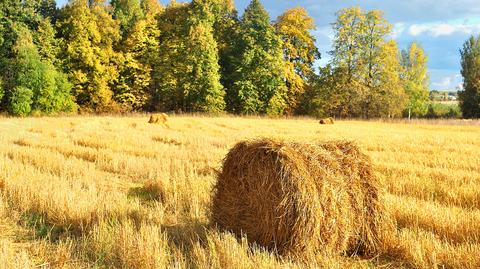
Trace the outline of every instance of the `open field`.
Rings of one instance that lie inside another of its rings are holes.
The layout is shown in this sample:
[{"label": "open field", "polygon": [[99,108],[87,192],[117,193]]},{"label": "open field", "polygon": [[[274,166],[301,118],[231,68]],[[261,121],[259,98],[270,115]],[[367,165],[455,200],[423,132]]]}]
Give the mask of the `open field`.
[{"label": "open field", "polygon": [[[146,117],[114,117],[31,118],[23,119],[0,118],[0,268],[25,268],[37,266],[57,268],[275,268],[294,268],[315,267],[338,268],[404,267],[409,268],[480,268],[480,127],[476,122],[454,124],[419,122],[415,124],[345,121],[323,127],[311,119],[286,120],[282,119],[175,117],[170,119],[169,127],[148,124]],[[261,249],[249,247],[245,238],[240,240],[209,226],[209,208],[216,172],[229,149],[240,140],[255,137],[276,137],[300,141],[355,140],[373,161],[375,170],[386,190],[382,198],[389,212],[396,221],[397,233],[383,243],[384,253],[370,260],[347,257],[315,257],[316,263],[304,264],[283,259]]]}]

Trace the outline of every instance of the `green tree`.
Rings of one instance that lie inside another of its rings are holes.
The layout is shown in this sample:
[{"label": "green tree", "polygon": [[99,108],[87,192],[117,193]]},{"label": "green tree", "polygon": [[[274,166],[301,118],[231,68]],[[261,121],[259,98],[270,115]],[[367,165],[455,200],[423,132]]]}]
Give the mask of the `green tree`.
[{"label": "green tree", "polygon": [[0,31],[1,35],[0,42],[1,58],[11,58],[15,56],[12,50],[17,38],[17,33],[13,27],[21,25],[34,33],[34,41],[43,57],[44,50],[46,58],[53,58],[57,56],[53,52],[54,48],[58,40],[55,39],[55,30],[52,23],[55,21],[57,13],[55,0],[33,0],[19,1],[15,1],[0,1]]},{"label": "green tree", "polygon": [[305,91],[308,86],[309,81],[315,73],[313,67],[314,62],[320,58],[320,54],[315,44],[315,39],[311,33],[311,31],[316,29],[313,18],[309,16],[306,10],[300,6],[286,11],[278,18],[275,26],[278,34],[282,37],[283,43],[283,49],[285,61],[285,75],[287,90],[287,101],[289,113],[292,114],[297,107],[301,96]]},{"label": "green tree", "polygon": [[239,35],[238,49],[240,56],[235,72],[235,82],[233,88],[226,94],[229,94],[228,100],[233,100],[230,110],[240,113],[247,114],[264,113],[276,115],[284,113],[286,106],[286,89],[284,73],[284,66],[282,46],[282,41],[271,24],[268,13],[258,0],[252,0],[242,17]]},{"label": "green tree", "polygon": [[9,99],[8,111],[13,115],[20,116],[25,116],[29,115],[32,110],[31,106],[32,102],[32,98],[33,94],[31,90],[27,88],[22,86],[19,86],[14,88]]},{"label": "green tree", "polygon": [[83,109],[97,111],[105,111],[112,108],[115,104],[112,100],[113,93],[110,87],[117,78],[118,74],[116,63],[118,60],[118,54],[114,51],[113,47],[121,39],[119,24],[111,16],[102,1],[98,0],[88,5],[87,0],[72,0],[68,5],[61,10],[61,17],[59,21],[60,33],[64,39],[66,44],[62,52],[62,56],[65,60],[65,69],[70,79],[74,86],[74,90],[77,102]]},{"label": "green tree", "polygon": [[[360,59],[362,64],[360,74],[364,83],[366,91],[361,98],[361,108],[360,115],[367,117],[378,116],[384,113],[379,112],[379,107],[372,104],[378,103],[382,98],[389,95],[385,94],[379,94],[378,89],[385,88],[383,84],[388,84],[387,78],[395,78],[395,76],[384,75],[391,70],[396,70],[398,66],[389,66],[388,64],[398,63],[398,61],[394,61],[398,55],[398,51],[391,51],[393,58],[384,53],[384,49],[392,49],[393,47],[386,46],[387,44],[386,36],[391,32],[392,26],[387,22],[383,16],[383,12],[378,10],[372,10],[364,14],[364,30],[363,35],[359,36],[359,42],[362,53]],[[393,88],[399,85],[388,85]],[[393,82],[398,84],[398,80],[394,80]],[[388,56],[388,59],[383,58]]]},{"label": "green tree", "polygon": [[120,28],[122,32],[123,37],[127,36],[132,27],[144,16],[143,11],[140,0],[111,0],[111,5],[113,9],[113,18],[120,22]]},{"label": "green tree", "polygon": [[75,107],[71,94],[71,87],[63,74],[57,70],[53,64],[56,60],[56,45],[55,32],[48,16],[54,16],[56,9],[50,0],[32,0],[30,1],[13,1],[7,4],[0,3],[0,13],[7,16],[0,18],[0,30],[3,38],[0,47],[2,54],[0,58],[0,71],[2,75],[4,97],[1,109],[7,108],[10,113],[21,115],[27,115],[32,109],[46,114],[62,111],[72,111]]},{"label": "green tree", "polygon": [[141,0],[141,6],[143,13],[143,14],[148,15],[154,15],[154,16],[159,14],[163,11],[163,7],[160,5],[158,0]]},{"label": "green tree", "polygon": [[158,22],[160,34],[159,38],[158,55],[157,61],[152,73],[154,95],[152,106],[154,110],[166,111],[175,110],[186,110],[187,106],[185,99],[185,93],[182,87],[187,82],[182,80],[187,79],[184,75],[188,73],[187,62],[182,58],[186,53],[186,48],[185,37],[187,34],[187,29],[186,19],[188,15],[188,5],[172,2],[166,8],[164,12],[158,16]]},{"label": "green tree", "polygon": [[391,40],[382,45],[378,59],[375,63],[378,67],[375,73],[375,83],[371,87],[370,93],[371,99],[369,106],[368,117],[398,117],[402,115],[402,112],[405,106],[406,96],[400,76],[401,72],[400,55],[396,41]]},{"label": "green tree", "polygon": [[14,47],[18,42],[18,40],[22,33],[27,29],[36,29],[38,23],[41,19],[40,15],[36,13],[36,7],[35,2],[29,1],[0,1],[0,80],[2,81],[3,93],[4,100],[0,99],[0,111],[11,110],[9,104],[13,90],[16,86],[15,81],[16,76],[15,65],[16,51],[15,53]]},{"label": "green tree", "polygon": [[159,36],[160,33],[158,27],[156,17],[162,12],[162,8],[158,2],[154,1],[145,1],[141,3],[143,17],[135,22],[135,24],[129,29],[121,43],[119,51],[121,55],[119,63],[119,76],[114,85],[114,99],[123,106],[123,110],[135,110],[144,109],[151,101],[152,69],[158,56]]},{"label": "green tree", "polygon": [[18,27],[26,28],[35,32],[42,18],[36,11],[38,4],[34,1],[0,1],[0,70],[2,74],[5,74],[7,68],[9,68],[10,60],[15,57],[15,53],[13,49],[18,37]]},{"label": "green tree", "polygon": [[460,103],[463,117],[468,118],[480,118],[480,35],[476,37],[472,36],[465,42],[461,51],[461,62],[462,68],[461,72],[464,80],[464,89],[459,94]]},{"label": "green tree", "polygon": [[392,40],[387,40],[387,36],[391,33],[392,27],[383,16],[383,12],[377,10],[373,10],[365,13],[365,21],[364,25],[365,29],[364,35],[361,39],[362,55],[362,74],[367,91],[361,103],[362,109],[360,115],[364,117],[395,117],[400,116],[405,104],[405,93],[400,78],[401,69],[400,62],[400,54],[396,42]]},{"label": "green tree", "polygon": [[37,48],[33,42],[31,33],[26,29],[21,29],[19,33],[19,37],[14,49],[17,55],[14,61],[15,70],[15,89],[21,89],[23,93],[27,89],[31,91],[29,100],[31,109],[37,111],[48,114],[59,112],[69,112],[75,109],[74,101],[71,92],[71,86],[66,79],[65,75],[56,70],[52,63],[43,61],[38,52]]},{"label": "green tree", "polygon": [[224,110],[224,91],[220,81],[217,46],[213,34],[213,27],[214,19],[211,9],[210,1],[197,0],[188,5],[172,2],[159,17],[160,33],[159,60],[155,70],[155,83],[157,103],[156,108],[160,110],[171,110],[217,112]]},{"label": "green tree", "polygon": [[48,18],[54,22],[55,22],[56,19],[58,15],[55,0],[32,0],[38,2],[37,11],[43,18]]},{"label": "green tree", "polygon": [[383,54],[384,45],[387,43],[386,36],[391,33],[392,27],[383,16],[383,12],[379,10],[373,10],[364,14],[363,18],[364,18],[363,24],[364,30],[363,34],[358,37],[362,54],[360,57],[364,74],[363,75],[367,86],[372,86],[375,82],[375,74],[381,67],[377,63]]},{"label": "green tree", "polygon": [[429,93],[429,77],[427,65],[428,60],[423,49],[417,43],[412,43],[407,50],[403,50],[402,53],[401,64],[403,68],[403,71],[401,75],[404,86],[408,99],[406,107],[406,112],[410,118],[412,115],[417,116],[422,116],[426,115],[428,109]]},{"label": "green tree", "polygon": [[301,97],[301,102],[297,112],[301,114],[305,114],[322,118],[334,115],[340,117],[346,117],[350,115],[350,107],[346,105],[345,100],[348,100],[350,92],[345,90],[345,85],[348,85],[347,71],[337,67],[335,69],[331,64],[327,64],[327,66],[320,68],[319,76],[316,76],[308,85],[305,92]]},{"label": "green tree", "polygon": [[53,64],[56,66],[61,66],[61,62],[58,58],[60,51],[60,40],[56,39],[56,30],[49,19],[43,19],[40,23],[38,29],[34,34],[34,41],[37,46],[39,54],[43,60]]},{"label": "green tree", "polygon": [[187,102],[191,103],[194,111],[201,111],[217,113],[225,110],[225,103],[224,99],[225,93],[224,89],[220,81],[220,71],[218,49],[214,36],[214,27],[215,19],[212,10],[211,0],[193,0],[191,4],[191,10],[189,18],[189,37],[187,40],[189,50],[187,56],[187,60],[191,63],[193,79],[190,86],[191,90]]},{"label": "green tree", "polygon": [[334,26],[335,35],[334,42],[334,49],[331,53],[333,58],[332,63],[333,67],[346,74],[341,76],[345,79],[341,87],[346,93],[341,95],[346,99],[340,100],[345,109],[342,110],[343,116],[382,117],[394,116],[398,115],[398,103],[400,106],[403,102],[397,103],[403,96],[399,79],[399,56],[398,49],[395,43],[386,38],[391,32],[392,27],[384,18],[382,12],[377,10],[366,12],[357,7],[352,7],[340,11],[337,15],[337,20]]},{"label": "green tree", "polygon": [[5,92],[3,84],[4,84],[2,79],[0,77],[0,111],[2,110],[3,104],[4,103],[3,99],[5,95]]},{"label": "green tree", "polygon": [[365,14],[359,7],[353,7],[340,10],[337,14],[337,19],[333,26],[335,34],[333,42],[333,49],[330,53],[332,57],[331,65],[336,70],[333,72],[343,78],[337,87],[341,88],[343,99],[334,101],[343,109],[337,109],[337,113],[342,113],[335,115],[344,117],[358,115],[360,114],[360,105],[367,95],[368,90],[365,86],[362,73],[364,65],[362,58],[363,53],[362,40],[366,32],[365,25]]},{"label": "green tree", "polygon": [[[42,17],[40,13],[38,12],[42,1],[40,0],[28,0],[22,1],[17,0],[13,1],[0,1],[0,8],[2,15],[2,19],[0,23],[3,24],[5,30],[10,29],[10,34],[14,34],[11,30],[14,23],[20,24],[24,24],[27,28],[32,29],[36,29]],[[10,43],[11,46],[14,43]]]},{"label": "green tree", "polygon": [[342,9],[337,14],[337,19],[333,26],[333,28],[335,35],[333,42],[333,49],[330,53],[332,56],[332,66],[345,70],[348,81],[351,81],[358,78],[358,74],[362,67],[363,63],[361,59],[363,50],[361,41],[365,31],[365,13],[358,7],[352,7],[350,8]]},{"label": "green tree", "polygon": [[[225,91],[227,92],[232,89],[235,82],[234,74],[239,60],[239,53],[237,50],[237,43],[239,39],[239,23],[238,14],[234,4],[233,0],[211,0],[212,6],[212,10],[215,20],[213,27],[214,27],[214,36],[217,43],[219,57],[219,61],[221,77],[221,84],[225,87]],[[226,96],[225,100],[227,104],[231,104],[233,102],[227,98],[230,96]],[[227,105],[227,109],[231,106]]]}]

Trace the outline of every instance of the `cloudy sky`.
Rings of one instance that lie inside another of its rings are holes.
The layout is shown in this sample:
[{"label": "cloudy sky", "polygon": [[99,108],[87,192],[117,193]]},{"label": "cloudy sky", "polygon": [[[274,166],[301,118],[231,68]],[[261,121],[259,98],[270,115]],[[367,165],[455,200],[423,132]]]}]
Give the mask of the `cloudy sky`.
[{"label": "cloudy sky", "polygon": [[[339,9],[352,6],[359,6],[366,10],[375,9],[383,10],[387,19],[394,25],[394,32],[392,37],[398,41],[400,48],[406,48],[408,44],[414,41],[422,45],[429,58],[429,68],[432,89],[454,89],[461,84],[462,80],[460,73],[460,59],[459,50],[464,42],[469,36],[480,34],[480,0],[344,0],[340,1],[336,0],[263,0],[264,5],[270,13],[272,20],[282,13],[285,9],[297,6],[304,6],[315,20],[318,29],[313,33],[317,39],[317,43],[322,53],[322,60],[318,63],[323,66],[330,60],[327,51],[331,50],[331,43],[332,33],[330,24],[335,21],[335,14]],[[236,0],[237,9],[242,12],[251,0]],[[68,0],[56,0],[61,6]],[[169,0],[160,0],[165,5]]]}]

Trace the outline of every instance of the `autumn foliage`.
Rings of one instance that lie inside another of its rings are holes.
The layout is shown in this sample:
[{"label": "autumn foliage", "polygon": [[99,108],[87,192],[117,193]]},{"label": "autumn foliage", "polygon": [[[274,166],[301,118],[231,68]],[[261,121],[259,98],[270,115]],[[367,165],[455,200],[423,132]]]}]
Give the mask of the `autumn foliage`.
[{"label": "autumn foliage", "polygon": [[[240,17],[233,0],[194,0],[182,3],[174,1],[165,6],[154,0],[70,0],[65,6],[57,7],[54,0],[3,1],[0,5],[0,110],[15,115],[70,113],[77,111],[91,113],[144,111],[255,114],[266,114],[274,116],[304,114],[321,117],[333,115],[337,117],[390,118],[406,116],[422,117],[428,113],[429,80],[426,55],[419,44],[413,43],[401,53],[392,35],[392,27],[381,10],[363,10],[358,7],[345,8],[336,13],[337,19],[332,25],[334,34],[330,62],[317,70],[315,66],[321,56],[314,33],[317,25],[304,7],[295,7],[287,10],[276,19],[272,19],[260,0],[252,0]],[[466,115],[477,116],[470,109],[478,106],[474,91],[467,90],[462,96]],[[463,63],[466,71],[474,61],[467,59],[469,47],[466,43]],[[465,71],[466,85],[475,85],[475,78]],[[36,76],[24,76],[33,72]]]}]

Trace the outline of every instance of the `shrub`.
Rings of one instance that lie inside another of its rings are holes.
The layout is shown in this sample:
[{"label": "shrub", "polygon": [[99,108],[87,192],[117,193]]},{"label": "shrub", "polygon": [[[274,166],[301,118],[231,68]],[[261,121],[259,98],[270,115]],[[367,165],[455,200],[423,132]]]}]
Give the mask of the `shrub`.
[{"label": "shrub", "polygon": [[32,102],[33,92],[29,89],[25,87],[21,86],[15,88],[12,92],[9,102],[9,112],[14,115],[21,116],[25,116],[29,115],[32,109],[31,104],[32,106]]},{"label": "shrub", "polygon": [[[9,105],[11,112],[16,111],[15,115],[28,115],[32,109],[38,114],[50,114],[58,112],[68,112],[73,111],[77,108],[71,93],[72,86],[68,81],[66,75],[57,70],[52,63],[42,60],[40,56],[37,48],[32,42],[31,32],[26,29],[20,29],[19,36],[14,47],[15,57],[12,61],[12,66],[10,71],[13,75],[9,81],[9,85],[15,85],[10,88],[17,88],[16,93],[9,94],[9,102],[16,102]],[[26,95],[27,90],[24,89],[28,89],[28,94]]]},{"label": "shrub", "polygon": [[57,111],[64,112],[74,112],[78,109],[78,105],[77,105],[73,96],[72,91],[73,85],[69,81],[67,77],[64,73],[57,72],[55,79],[56,93],[55,107]]},{"label": "shrub", "polygon": [[277,93],[270,99],[268,105],[266,113],[270,116],[278,116],[283,115],[287,106],[286,102],[284,98],[281,94]]},{"label": "shrub", "polygon": [[5,96],[5,92],[3,86],[3,82],[0,78],[0,112],[2,109],[3,97]]},{"label": "shrub", "polygon": [[26,50],[21,52],[17,61],[17,66],[18,70],[16,84],[31,89],[33,94],[32,99],[32,109],[40,111],[45,114],[49,114],[57,112],[69,112],[75,110],[75,106],[73,98],[71,94],[72,85],[68,81],[64,74],[56,70],[52,64],[40,61],[37,51]]},{"label": "shrub", "polygon": [[462,114],[460,107],[458,104],[452,104],[434,103],[430,103],[428,106],[428,111],[426,115],[427,118],[461,118]]}]

